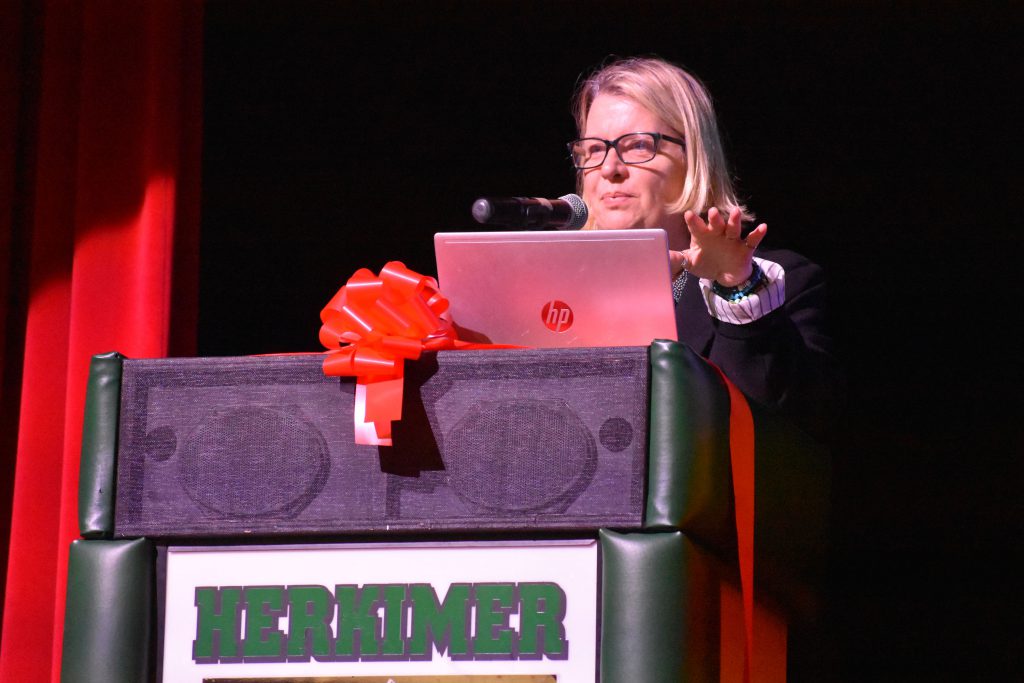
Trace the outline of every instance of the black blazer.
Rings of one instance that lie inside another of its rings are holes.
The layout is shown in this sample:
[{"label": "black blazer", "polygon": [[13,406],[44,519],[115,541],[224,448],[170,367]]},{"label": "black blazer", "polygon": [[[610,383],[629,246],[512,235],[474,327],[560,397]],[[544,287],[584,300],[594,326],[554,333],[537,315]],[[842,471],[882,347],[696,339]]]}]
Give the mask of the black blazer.
[{"label": "black blazer", "polygon": [[763,405],[770,411],[786,417],[812,435],[826,442],[830,441],[845,395],[845,380],[826,322],[826,297],[824,273],[819,266],[792,251],[759,248],[756,256],[781,264],[785,270],[785,302],[783,306],[760,319],[742,326],[719,321],[709,315],[696,277],[689,279],[676,306],[676,317],[679,340],[720,368],[747,397]]}]

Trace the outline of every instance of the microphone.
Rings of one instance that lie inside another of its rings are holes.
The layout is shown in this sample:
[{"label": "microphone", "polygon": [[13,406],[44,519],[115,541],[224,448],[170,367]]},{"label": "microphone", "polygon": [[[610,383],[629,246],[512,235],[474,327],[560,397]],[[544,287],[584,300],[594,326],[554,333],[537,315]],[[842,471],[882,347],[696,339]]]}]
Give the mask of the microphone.
[{"label": "microphone", "polygon": [[510,228],[557,229],[564,230],[579,229],[586,223],[588,216],[588,209],[582,198],[575,194],[567,194],[555,199],[519,197],[503,198],[478,198],[472,206],[472,215],[479,223]]}]

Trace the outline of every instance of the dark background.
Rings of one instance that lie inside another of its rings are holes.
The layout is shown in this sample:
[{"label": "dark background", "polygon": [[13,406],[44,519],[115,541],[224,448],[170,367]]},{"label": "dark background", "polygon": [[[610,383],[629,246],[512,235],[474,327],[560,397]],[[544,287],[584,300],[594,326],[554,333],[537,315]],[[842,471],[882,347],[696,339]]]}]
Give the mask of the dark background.
[{"label": "dark background", "polygon": [[421,273],[433,272],[432,235],[439,230],[476,229],[469,207],[478,195],[558,197],[575,187],[563,144],[575,135],[568,101],[580,74],[612,55],[655,54],[684,65],[703,79],[713,95],[741,193],[769,229],[768,242],[797,250],[824,265],[830,277],[832,323],[850,375],[849,405],[836,449],[832,565],[816,666],[807,665],[802,680],[1002,680],[1020,675],[1024,639],[1018,613],[1021,507],[1020,344],[1013,323],[1020,317],[1019,200],[1020,15],[1010,4],[906,3],[599,2],[309,2],[208,0],[206,9],[200,356],[318,350],[319,310],[356,269],[400,260]]}]

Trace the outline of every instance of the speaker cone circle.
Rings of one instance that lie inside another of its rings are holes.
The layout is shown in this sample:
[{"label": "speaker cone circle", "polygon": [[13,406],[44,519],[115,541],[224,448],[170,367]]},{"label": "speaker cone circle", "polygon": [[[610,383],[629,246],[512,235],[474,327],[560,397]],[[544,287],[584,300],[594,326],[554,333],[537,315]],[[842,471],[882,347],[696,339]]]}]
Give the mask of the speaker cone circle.
[{"label": "speaker cone circle", "polygon": [[260,407],[244,407],[223,413],[204,421],[189,437],[178,469],[183,487],[194,501],[211,512],[230,517],[258,517],[296,514],[308,505],[324,487],[330,466],[329,453],[324,438],[313,425],[299,417],[279,411]]},{"label": "speaker cone circle", "polygon": [[444,460],[451,485],[458,496],[471,505],[497,512],[563,512],[585,490],[592,479],[597,465],[597,447],[593,436],[579,417],[564,400],[557,399],[511,399],[479,403],[468,411],[452,428],[445,439]]}]

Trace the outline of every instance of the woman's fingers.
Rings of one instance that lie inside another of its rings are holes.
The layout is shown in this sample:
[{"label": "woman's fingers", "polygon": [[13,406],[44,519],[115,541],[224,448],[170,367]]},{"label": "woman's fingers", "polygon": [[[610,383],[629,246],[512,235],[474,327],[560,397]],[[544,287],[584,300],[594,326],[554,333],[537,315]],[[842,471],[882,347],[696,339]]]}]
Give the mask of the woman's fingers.
[{"label": "woman's fingers", "polygon": [[698,237],[707,231],[707,226],[701,217],[694,212],[689,210],[684,213],[684,219],[691,234]]},{"label": "woman's fingers", "polygon": [[724,233],[726,226],[726,221],[722,214],[716,207],[711,207],[708,212],[708,221],[713,233]]},{"label": "woman's fingers", "polygon": [[752,250],[756,249],[766,234],[767,230],[767,223],[761,223],[760,225],[748,234],[744,241],[747,247]]}]

